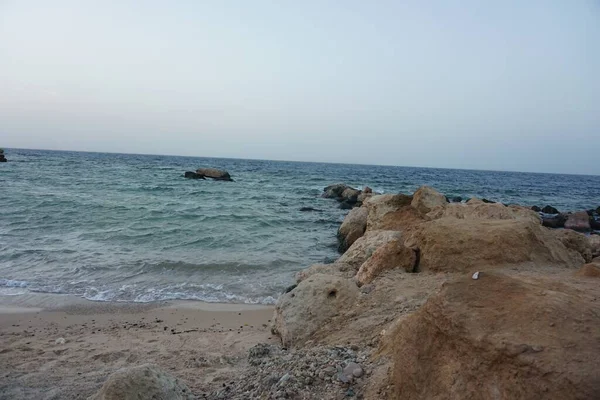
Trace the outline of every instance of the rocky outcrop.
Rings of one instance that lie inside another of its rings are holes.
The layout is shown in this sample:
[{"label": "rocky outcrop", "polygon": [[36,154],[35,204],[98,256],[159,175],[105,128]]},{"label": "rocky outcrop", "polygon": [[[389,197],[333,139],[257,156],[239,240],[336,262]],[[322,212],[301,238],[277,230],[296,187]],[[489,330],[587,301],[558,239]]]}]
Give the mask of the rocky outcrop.
[{"label": "rocky outcrop", "polygon": [[228,171],[212,168],[201,168],[197,169],[196,173],[201,176],[210,178],[214,180],[228,181],[232,181],[233,180],[230,175]]},{"label": "rocky outcrop", "polygon": [[195,398],[185,384],[160,369],[156,365],[146,364],[140,366],[125,368],[113,373],[102,387],[98,393],[88,399],[91,400],[134,400],[145,399],[168,400],[191,400]]},{"label": "rocky outcrop", "polygon": [[414,193],[411,205],[416,209],[423,214],[426,214],[430,211],[437,206],[442,206],[447,204],[447,201],[446,197],[432,188],[427,186],[422,186]]},{"label": "rocky outcrop", "polygon": [[563,229],[565,230],[560,230],[554,231],[555,234],[564,246],[580,255],[586,263],[591,262],[593,255],[592,242],[584,235],[580,233],[570,230]]},{"label": "rocky outcrop", "polygon": [[559,214],[559,211],[555,208],[549,205],[547,205],[541,209],[541,213],[542,212],[546,214]]},{"label": "rocky outcrop", "polygon": [[475,281],[468,275],[446,285],[439,294],[431,297],[421,309],[402,321],[391,335],[393,366],[390,397],[397,400],[426,399],[552,399],[560,400],[600,398],[600,381],[598,373],[600,369],[600,345],[597,328],[600,324],[600,306],[593,295],[587,295],[564,284],[547,279],[529,282],[502,275],[484,273]]},{"label": "rocky outcrop", "polygon": [[475,220],[451,218],[442,218],[422,224],[408,241],[410,246],[420,250],[420,270],[455,272],[494,267],[527,263],[550,263],[573,267],[583,264],[583,258],[570,252],[553,234],[534,221],[526,219],[503,219]]},{"label": "rocky outcrop", "polygon": [[375,231],[367,231],[365,235],[356,240],[350,248],[339,258],[337,262],[347,264],[353,266],[356,272],[364,262],[381,246],[393,240],[402,240],[402,233],[397,231],[389,231],[377,230]]},{"label": "rocky outcrop", "polygon": [[529,209],[518,206],[505,206],[500,203],[489,203],[478,202],[467,204],[452,204],[436,207],[426,215],[431,220],[442,218],[453,218],[471,220],[527,220],[538,224],[541,222],[540,215]]},{"label": "rocky outcrop", "polygon": [[600,235],[589,235],[591,236],[587,237],[588,241],[589,242],[593,258],[594,257],[600,257]]},{"label": "rocky outcrop", "polygon": [[567,217],[563,214],[557,214],[552,216],[548,216],[546,215],[542,216],[542,222],[543,226],[550,228],[564,228]]},{"label": "rocky outcrop", "polygon": [[582,212],[578,212],[571,214],[569,214],[565,223],[564,226],[567,229],[571,229],[586,232],[591,230],[590,221],[590,216],[584,211],[580,211]]},{"label": "rocky outcrop", "polygon": [[413,197],[402,194],[384,194],[382,195],[375,195],[371,197],[364,203],[364,207],[368,210],[368,216],[367,225],[369,230],[382,229],[380,227],[383,222],[388,219],[387,215],[406,207],[410,206]]},{"label": "rocky outcrop", "polygon": [[300,271],[296,274],[296,282],[299,283],[305,280],[311,276],[317,274],[322,274],[340,277],[350,279],[354,277],[356,273],[356,267],[350,264],[345,263],[337,261],[337,262],[330,264],[315,264],[307,268]]},{"label": "rocky outcrop", "polygon": [[330,323],[332,318],[352,307],[359,294],[359,289],[352,280],[324,274],[315,274],[300,282],[292,291],[280,296],[275,309],[273,332],[279,335],[284,346],[297,346],[309,339],[324,325]]},{"label": "rocky outcrop", "polygon": [[204,179],[206,178],[202,175],[200,175],[195,172],[190,171],[186,171],[184,174],[184,177],[190,179]]},{"label": "rocky outcrop", "polygon": [[339,244],[338,250],[342,252],[346,251],[355,241],[363,235],[366,229],[367,225],[368,210],[364,207],[360,207],[352,210],[347,214],[337,233]]},{"label": "rocky outcrop", "polygon": [[362,264],[356,276],[356,280],[359,286],[370,283],[383,272],[391,269],[398,268],[408,272],[414,272],[417,260],[417,256],[416,252],[406,246],[398,240],[392,240],[378,248],[369,259]]},{"label": "rocky outcrop", "polygon": [[370,197],[373,195],[372,190],[368,187],[361,191],[342,183],[338,183],[326,187],[323,192],[322,197],[327,198],[334,199],[340,202],[340,208],[345,209],[351,209],[360,205]]}]

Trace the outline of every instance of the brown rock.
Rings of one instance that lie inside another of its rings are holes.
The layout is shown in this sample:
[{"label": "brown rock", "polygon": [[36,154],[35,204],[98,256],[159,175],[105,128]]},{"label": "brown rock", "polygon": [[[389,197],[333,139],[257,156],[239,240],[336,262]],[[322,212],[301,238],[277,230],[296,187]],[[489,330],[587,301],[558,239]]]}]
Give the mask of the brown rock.
[{"label": "brown rock", "polygon": [[443,206],[448,204],[446,197],[432,188],[427,186],[422,186],[414,193],[413,198],[411,205],[420,212],[424,214],[429,212],[437,206]]},{"label": "brown rock", "polygon": [[563,229],[561,230],[552,231],[557,237],[565,246],[566,248],[576,252],[581,255],[586,263],[590,262],[593,258],[592,249],[592,244],[587,237],[583,234],[571,230]]},{"label": "brown rock", "polygon": [[579,231],[591,231],[590,222],[590,218],[586,211],[581,211],[568,215],[567,219],[564,226],[567,229],[571,229]]},{"label": "brown rock", "polygon": [[355,241],[363,235],[366,229],[367,225],[368,210],[364,207],[359,207],[351,210],[346,216],[338,231],[337,235],[339,242],[339,251],[342,252],[346,251]]},{"label": "brown rock", "polygon": [[388,231],[376,230],[374,231],[367,231],[363,236],[356,240],[353,244],[337,261],[339,263],[345,263],[354,267],[356,272],[360,267],[379,247],[392,240],[400,240],[402,236],[401,232],[395,231]]},{"label": "brown rock", "polygon": [[362,264],[356,276],[356,280],[359,286],[370,283],[383,272],[390,269],[397,268],[403,269],[407,272],[413,272],[417,259],[415,251],[405,246],[398,240],[393,240],[378,248],[369,259]]},{"label": "brown rock", "polygon": [[296,282],[299,283],[303,281],[313,275],[318,274],[322,274],[340,277],[344,278],[349,279],[353,278],[356,274],[356,268],[352,265],[344,263],[336,262],[331,264],[315,264],[307,268],[300,271],[296,274]]},{"label": "brown rock", "polygon": [[560,282],[543,279],[533,282],[527,282],[499,274],[485,273],[475,282],[468,275],[445,285],[440,293],[430,298],[424,306],[400,323],[392,335],[392,357],[394,361],[391,398],[400,400],[434,399],[473,399],[477,400],[512,399],[534,399],[567,400],[600,398],[600,340],[600,303],[592,299],[598,295],[586,295]]},{"label": "brown rock", "polygon": [[583,277],[587,277],[600,278],[600,259],[598,263],[592,263],[586,264],[579,269],[575,274],[576,276]]},{"label": "brown rock", "polygon": [[541,220],[539,214],[529,209],[518,206],[506,206],[500,203],[469,202],[468,204],[456,203],[436,207],[426,215],[428,219],[436,219],[448,217],[471,220],[527,220],[540,224]]},{"label": "brown rock", "polygon": [[195,398],[185,384],[158,368],[157,366],[149,364],[121,369],[111,375],[98,393],[90,397],[89,400],[134,400],[145,399],[168,400],[190,400]]},{"label": "brown rock", "polygon": [[402,194],[386,194],[384,195],[375,195],[369,198],[364,204],[368,211],[367,229],[369,230],[382,229],[378,227],[388,218],[388,214],[395,212],[410,205],[413,197]]},{"label": "brown rock", "polygon": [[371,193],[373,192],[371,188],[367,186],[365,186],[363,190],[363,193]]},{"label": "brown rock", "polygon": [[331,319],[352,307],[359,294],[359,289],[352,280],[323,274],[315,274],[300,282],[292,291],[280,296],[275,307],[274,323],[272,331],[279,335],[284,346],[295,346],[303,343],[310,338],[323,326],[331,323]]},{"label": "brown rock", "polygon": [[592,255],[592,257],[600,257],[600,235],[591,235],[587,237],[591,249]]},{"label": "brown rock", "polygon": [[199,168],[196,172],[197,174],[202,176],[205,177],[211,178],[215,180],[232,181],[230,174],[226,171],[213,168]]}]

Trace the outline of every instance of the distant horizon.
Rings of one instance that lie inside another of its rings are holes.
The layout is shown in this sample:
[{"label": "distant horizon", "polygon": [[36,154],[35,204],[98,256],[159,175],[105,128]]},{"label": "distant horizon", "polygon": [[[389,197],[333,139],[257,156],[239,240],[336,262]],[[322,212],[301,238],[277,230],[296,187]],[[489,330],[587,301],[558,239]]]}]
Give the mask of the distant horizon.
[{"label": "distant horizon", "polygon": [[194,155],[174,154],[145,153],[110,151],[83,150],[61,149],[28,148],[20,147],[0,147],[4,149],[6,155],[6,150],[46,151],[84,153],[108,154],[123,155],[158,156],[192,158],[220,159],[229,160],[260,161],[289,162],[296,163],[325,164],[363,166],[375,166],[382,167],[405,168],[434,169],[450,170],[511,173],[558,175],[589,176],[600,176],[600,174],[570,173],[537,171],[505,170],[472,168],[443,167],[429,166],[407,165],[381,164],[352,163],[346,162],[324,161],[297,160],[257,158],[251,158],[220,156]]}]

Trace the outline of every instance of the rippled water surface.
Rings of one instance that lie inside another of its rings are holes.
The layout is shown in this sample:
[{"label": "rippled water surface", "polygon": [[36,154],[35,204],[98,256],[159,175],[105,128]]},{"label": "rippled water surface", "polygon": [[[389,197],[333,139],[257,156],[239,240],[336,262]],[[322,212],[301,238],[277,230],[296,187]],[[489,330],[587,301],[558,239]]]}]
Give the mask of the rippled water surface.
[{"label": "rippled water surface", "polygon": [[[449,196],[483,197],[502,202],[541,206],[549,204],[563,210],[587,209],[600,206],[600,176],[586,176],[327,164],[162,156],[19,150],[6,150],[8,162],[0,165],[0,294],[11,295],[34,291],[78,294],[92,300],[147,301],[166,299],[196,299],[210,301],[272,303],[280,291],[293,282],[293,273],[313,263],[328,261],[337,258],[335,233],[345,213],[334,201],[320,198],[323,187],[331,183],[344,182],[359,187],[367,185],[380,192],[412,192],[422,184],[432,185]],[[182,178],[183,172],[204,166],[223,168],[230,172],[236,182],[189,180]],[[300,207],[314,207],[322,212],[300,212]]]}]

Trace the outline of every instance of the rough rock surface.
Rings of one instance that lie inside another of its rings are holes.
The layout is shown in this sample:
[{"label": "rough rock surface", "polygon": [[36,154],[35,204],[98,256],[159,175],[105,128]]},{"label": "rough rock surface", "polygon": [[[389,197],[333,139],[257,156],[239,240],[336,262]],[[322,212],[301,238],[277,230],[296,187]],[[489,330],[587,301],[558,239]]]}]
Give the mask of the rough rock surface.
[{"label": "rough rock surface", "polygon": [[380,229],[379,227],[384,221],[388,219],[387,215],[411,205],[412,197],[402,194],[385,194],[383,195],[374,195],[367,200],[364,205],[368,211],[368,217],[367,226],[369,230]]},{"label": "rough rock surface", "polygon": [[549,205],[547,205],[541,209],[542,212],[546,214],[558,214],[559,212],[557,209]]},{"label": "rough rock surface", "polygon": [[592,243],[584,234],[579,233],[572,230],[562,229],[564,230],[558,230],[553,232],[564,245],[568,249],[572,250],[581,255],[586,263],[591,262],[592,258],[593,258]]},{"label": "rough rock surface", "polygon": [[412,249],[416,246],[420,251],[419,269],[423,271],[465,271],[506,265],[528,263],[550,263],[577,268],[584,263],[583,257],[570,251],[549,230],[530,220],[474,220],[450,218],[441,218],[421,225],[419,230],[407,241]]},{"label": "rough rock surface", "polygon": [[591,248],[593,258],[594,257],[600,257],[600,235],[589,235],[591,236],[587,237]]},{"label": "rough rock surface", "polygon": [[416,252],[406,246],[398,240],[393,240],[378,248],[369,259],[362,264],[356,276],[357,283],[361,286],[370,283],[384,271],[395,268],[399,268],[407,272],[413,272],[416,265],[417,257]]},{"label": "rough rock surface", "polygon": [[200,168],[195,172],[199,175],[217,180],[232,181],[232,179],[228,171],[211,168]]},{"label": "rough rock surface", "polygon": [[355,266],[337,261],[335,263],[329,264],[315,264],[307,268],[300,271],[296,274],[296,282],[299,283],[311,276],[317,274],[321,274],[337,276],[343,278],[350,279],[355,276],[356,272]]},{"label": "rough rock surface", "polygon": [[204,179],[206,178],[202,175],[200,175],[195,172],[190,171],[186,171],[184,174],[184,177],[190,179]]},{"label": "rough rock surface", "polygon": [[447,200],[445,196],[434,189],[430,187],[426,186],[422,186],[414,193],[413,198],[411,205],[421,213],[426,214],[430,211],[437,206],[442,206],[447,204]]},{"label": "rough rock surface", "polygon": [[348,264],[354,267],[357,271],[364,262],[382,245],[392,240],[400,240],[402,237],[402,233],[397,231],[391,231],[376,230],[372,231],[367,231],[363,236],[356,240],[350,248],[339,258],[337,262]]},{"label": "rough rock surface", "polygon": [[185,384],[184,384],[177,379],[161,370],[157,366],[149,364],[122,369],[112,374],[96,395],[90,397],[89,400],[134,400],[145,399],[168,400],[190,400],[195,398]]},{"label": "rough rock surface", "polygon": [[359,207],[351,210],[346,216],[338,231],[337,235],[339,242],[339,251],[343,252],[349,248],[355,241],[363,235],[366,229],[367,225],[368,210],[364,207]]},{"label": "rough rock surface", "polygon": [[590,222],[590,218],[586,211],[581,211],[568,215],[567,219],[564,226],[567,229],[571,229],[579,231],[591,231]]},{"label": "rough rock surface", "polygon": [[540,216],[532,210],[523,207],[515,206],[505,206],[500,203],[480,203],[465,205],[467,204],[453,203],[446,206],[441,206],[435,207],[431,212],[427,213],[427,217],[432,220],[446,217],[450,217],[459,219],[476,220],[516,220],[518,219],[531,221],[539,224],[541,221]]},{"label": "rough rock surface", "polygon": [[284,346],[294,346],[302,344],[332,318],[352,307],[359,294],[358,288],[353,281],[335,276],[320,274],[314,274],[298,284],[293,290],[280,296],[276,304],[273,329],[280,337]]},{"label": "rough rock surface", "polygon": [[492,273],[484,273],[477,282],[466,276],[446,285],[439,294],[431,297],[423,307],[400,323],[392,336],[392,356],[394,360],[391,397],[398,400],[425,399],[584,399],[600,398],[600,342],[597,328],[600,324],[600,303],[593,300],[598,294],[597,286],[589,285],[585,288],[592,293],[576,290],[556,280],[544,279],[527,281]]},{"label": "rough rock surface", "polygon": [[579,269],[575,274],[577,276],[581,277],[585,277],[600,278],[600,260],[597,261],[599,262],[597,262],[586,264]]},{"label": "rough rock surface", "polygon": [[542,218],[542,222],[543,226],[551,228],[562,228],[566,225],[565,224],[567,218],[566,215],[562,214],[557,214],[552,216],[547,216],[545,214]]}]

